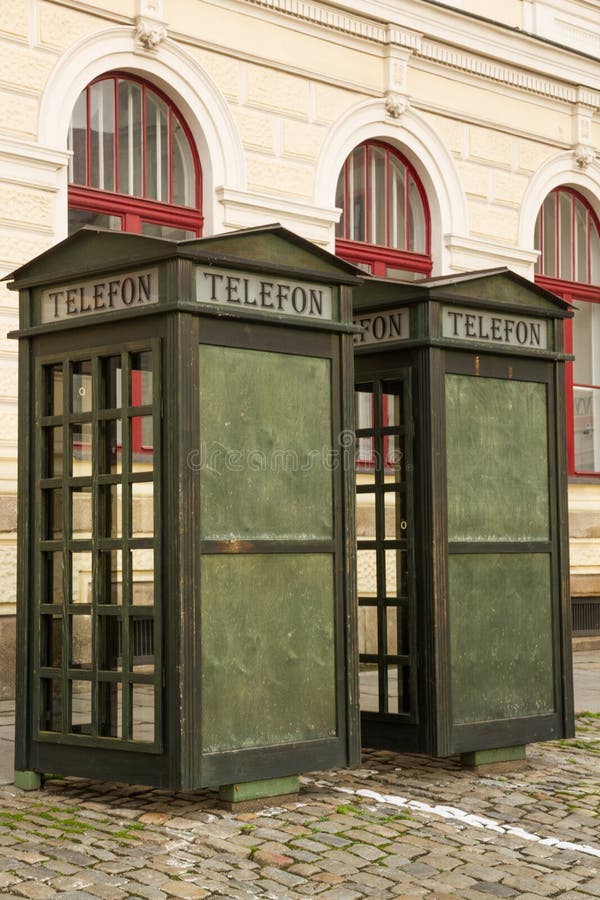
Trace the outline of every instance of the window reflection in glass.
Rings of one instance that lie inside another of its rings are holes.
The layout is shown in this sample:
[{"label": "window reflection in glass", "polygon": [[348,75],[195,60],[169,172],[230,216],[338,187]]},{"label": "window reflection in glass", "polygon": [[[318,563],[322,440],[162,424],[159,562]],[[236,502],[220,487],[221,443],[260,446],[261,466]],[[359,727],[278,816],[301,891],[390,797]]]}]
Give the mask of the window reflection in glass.
[{"label": "window reflection in glass", "polygon": [[68,215],[68,233],[70,235],[86,225],[120,231],[122,227],[122,221],[120,216],[111,215],[97,212],[90,210],[70,207]]},{"label": "window reflection in glass", "polygon": [[168,111],[164,102],[147,90],[146,95],[146,197],[163,202],[169,202],[169,152]]},{"label": "window reflection in glass", "polygon": [[46,490],[42,491],[42,518],[43,522],[42,531],[44,539],[51,540],[56,540],[63,537],[63,519],[64,509],[63,505],[64,501],[62,488],[54,490]]},{"label": "window reflection in glass", "polygon": [[92,472],[92,423],[82,423],[71,426],[70,430],[71,442],[71,474],[75,477],[91,476]]},{"label": "window reflection in glass", "polygon": [[68,150],[72,151],[69,161],[69,181],[74,184],[85,185],[87,181],[87,99],[85,91],[78,97],[73,110],[69,130]]},{"label": "window reflection in glass", "polygon": [[357,554],[357,589],[359,597],[377,597],[377,576],[376,551],[368,549],[358,549]]},{"label": "window reflection in glass", "polygon": [[114,155],[115,147],[114,120],[114,86],[112,80],[104,80],[91,85],[89,90],[90,102],[90,148],[91,170],[91,187],[111,191],[115,191],[115,159]]},{"label": "window reflection in glass", "polygon": [[123,581],[122,550],[115,550],[101,551],[99,555],[99,573],[101,588],[100,603],[112,605],[115,604],[122,604],[123,600],[123,594],[122,585]]},{"label": "window reflection in glass", "polygon": [[104,737],[111,737],[119,739],[123,737],[122,726],[122,685],[114,682],[100,682],[99,686],[99,734]]},{"label": "window reflection in glass", "polygon": [[64,381],[62,363],[44,367],[44,385],[43,414],[51,416],[61,416],[63,413],[63,391]]},{"label": "window reflection in glass", "polygon": [[98,664],[100,669],[104,671],[121,671],[123,662],[122,655],[122,624],[120,616],[110,615],[102,615],[98,617],[98,633],[99,655]]},{"label": "window reflection in glass", "polygon": [[138,83],[120,79],[118,83],[119,141],[119,189],[121,193],[137,196],[142,196],[142,161],[143,157],[142,140],[142,88]]},{"label": "window reflection in glass", "polygon": [[42,603],[62,604],[64,597],[64,575],[63,556],[62,551],[43,553],[42,558]]},{"label": "window reflection in glass", "polygon": [[196,183],[194,161],[189,141],[181,124],[174,115],[172,121],[172,168],[173,190],[172,202],[177,205],[191,207],[195,205]]},{"label": "window reflection in glass", "polygon": [[131,569],[132,585],[131,602],[135,605],[141,605],[152,606],[154,603],[154,552],[150,547],[131,550]]},{"label": "window reflection in glass", "polygon": [[92,734],[92,683],[88,681],[70,680],[71,696],[71,725],[70,732],[77,734]]},{"label": "window reflection in glass", "polygon": [[71,580],[72,584],[71,593],[71,602],[74,604],[91,604],[92,600],[92,554],[88,551],[82,551],[71,553]]},{"label": "window reflection in glass", "polygon": [[362,654],[374,655],[378,653],[378,607],[360,604],[358,611],[358,639]]},{"label": "window reflection in glass", "polygon": [[43,445],[42,478],[62,477],[63,473],[63,426],[43,428]]},{"label": "window reflection in glass", "polygon": [[92,669],[92,616],[88,613],[70,616],[70,668]]},{"label": "window reflection in glass", "polygon": [[63,730],[63,714],[62,681],[57,678],[41,678],[40,683],[40,730],[44,731],[59,732]]},{"label": "window reflection in glass", "polygon": [[117,538],[122,536],[122,488],[120,484],[114,484],[110,485],[100,485],[99,492],[101,507],[101,520],[102,536],[109,538]]},{"label": "window reflection in glass", "polygon": [[132,729],[132,736],[133,740],[145,742],[150,742],[154,740],[155,722],[154,697],[154,689],[152,685],[138,684],[132,684],[131,689]]},{"label": "window reflection in glass", "polygon": [[93,399],[92,394],[92,367],[91,360],[85,360],[72,363],[71,404],[71,412],[76,413],[84,413],[91,412]]},{"label": "window reflection in glass", "polygon": [[580,472],[600,472],[600,440],[599,436],[600,420],[600,387],[588,387],[574,386],[574,424],[575,438],[574,442],[575,458],[575,471]]},{"label": "window reflection in glass", "polygon": [[99,457],[99,470],[101,474],[120,474],[122,471],[122,425],[121,420],[116,420],[112,419],[99,422],[100,443],[101,447]]},{"label": "window reflection in glass", "polygon": [[90,539],[92,534],[93,522],[92,495],[92,487],[78,487],[71,490],[71,528],[73,538],[77,540]]},{"label": "window reflection in glass", "polygon": [[58,668],[62,667],[63,649],[63,620],[62,615],[43,615],[41,618],[41,650],[40,657],[41,665],[45,667]]}]

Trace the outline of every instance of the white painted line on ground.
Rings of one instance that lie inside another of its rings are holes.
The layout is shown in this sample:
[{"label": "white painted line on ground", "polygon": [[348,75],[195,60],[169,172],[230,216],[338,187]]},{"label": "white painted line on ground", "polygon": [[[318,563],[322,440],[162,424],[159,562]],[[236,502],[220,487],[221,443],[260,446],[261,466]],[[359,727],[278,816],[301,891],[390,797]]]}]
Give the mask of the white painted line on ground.
[{"label": "white painted line on ground", "polygon": [[[437,805],[431,805],[422,801],[412,800],[395,795],[381,793],[368,789],[355,790],[336,786],[326,781],[314,781],[315,784],[326,787],[343,794],[372,800],[377,804],[402,808],[457,821],[462,824],[493,831],[499,834],[505,834],[518,837],[524,840],[534,842],[561,850],[567,850],[584,853],[600,858],[600,849],[588,845],[575,843],[552,837],[545,838],[516,826],[504,825],[492,819],[467,812],[453,806]],[[306,778],[302,781],[312,781]]]}]

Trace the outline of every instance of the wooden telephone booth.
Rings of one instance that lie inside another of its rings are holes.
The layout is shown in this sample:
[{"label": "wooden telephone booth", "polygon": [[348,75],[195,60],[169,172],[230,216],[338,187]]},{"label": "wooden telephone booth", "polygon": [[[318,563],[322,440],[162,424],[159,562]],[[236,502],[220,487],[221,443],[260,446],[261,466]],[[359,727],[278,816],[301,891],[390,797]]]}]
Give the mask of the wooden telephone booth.
[{"label": "wooden telephone booth", "polygon": [[522,758],[526,743],[572,735],[573,716],[568,565],[563,322],[570,309],[563,301],[507,270],[493,270],[408,284],[370,279],[354,290],[355,323],[363,329],[355,338],[357,453],[356,457],[360,684],[363,744],[445,756],[459,753],[468,765]]},{"label": "wooden telephone booth", "polygon": [[11,287],[20,291],[20,484],[16,785],[34,789],[45,771],[187,789],[217,785],[230,802],[295,792],[298,772],[356,763],[360,752],[357,714],[352,473],[335,458],[343,449],[337,440],[352,424],[352,287],[355,269],[277,225],[182,243],[86,228],[13,273]]}]

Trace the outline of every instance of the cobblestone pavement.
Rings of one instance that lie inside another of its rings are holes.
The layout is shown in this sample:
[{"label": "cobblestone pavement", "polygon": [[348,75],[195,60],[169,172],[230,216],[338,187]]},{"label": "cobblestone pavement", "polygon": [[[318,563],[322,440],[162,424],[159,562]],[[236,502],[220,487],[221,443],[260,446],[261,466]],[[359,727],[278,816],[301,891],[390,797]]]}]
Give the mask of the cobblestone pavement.
[{"label": "cobblestone pavement", "polygon": [[76,779],[49,779],[42,791],[25,793],[9,785],[0,786],[0,894],[10,897],[46,898],[59,894],[73,898],[290,898],[322,895],[329,900],[412,897],[467,898],[600,897],[600,715],[579,715],[577,739],[528,747],[528,767],[519,772],[483,776],[460,768],[457,762],[384,752],[365,752],[362,768],[304,776],[298,801],[252,813],[234,814],[218,809],[215,792],[178,793]]}]

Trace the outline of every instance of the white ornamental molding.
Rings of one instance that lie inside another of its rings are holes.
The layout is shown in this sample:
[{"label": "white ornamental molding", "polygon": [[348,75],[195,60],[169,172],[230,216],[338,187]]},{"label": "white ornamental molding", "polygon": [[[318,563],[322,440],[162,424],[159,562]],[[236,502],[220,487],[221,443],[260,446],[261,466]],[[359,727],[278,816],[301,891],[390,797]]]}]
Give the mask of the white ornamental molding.
[{"label": "white ornamental molding", "polygon": [[138,43],[145,49],[151,51],[156,50],[160,43],[166,39],[167,35],[167,30],[164,24],[155,20],[139,17],[136,21],[136,36]]},{"label": "white ornamental molding", "polygon": [[600,90],[578,87],[561,79],[535,74],[524,66],[499,63],[494,59],[431,39],[411,30],[366,19],[313,0],[245,0],[247,3],[324,28],[383,45],[394,45],[407,49],[422,59],[481,78],[564,103],[581,102],[595,110],[600,109]]},{"label": "white ornamental molding", "polygon": [[387,92],[385,99],[385,109],[388,116],[393,119],[399,119],[406,113],[410,106],[408,99],[394,92]]},{"label": "white ornamental molding", "polygon": [[577,165],[580,169],[585,169],[593,163],[596,157],[596,152],[593,147],[580,144],[573,149],[573,155]]},{"label": "white ornamental molding", "polygon": [[160,20],[163,18],[163,0],[138,0],[138,8],[137,13],[138,17],[148,17]]}]

